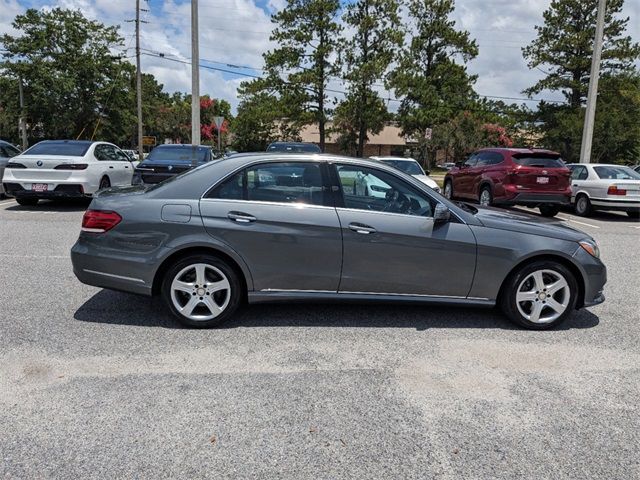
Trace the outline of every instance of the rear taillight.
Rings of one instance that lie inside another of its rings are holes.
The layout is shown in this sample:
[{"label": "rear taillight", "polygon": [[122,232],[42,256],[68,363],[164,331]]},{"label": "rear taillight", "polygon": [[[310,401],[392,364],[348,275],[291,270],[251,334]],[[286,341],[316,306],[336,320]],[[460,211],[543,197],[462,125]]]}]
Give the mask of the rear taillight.
[{"label": "rear taillight", "polygon": [[88,168],[88,164],[61,164],[57,166],[53,169],[60,170],[84,170]]},{"label": "rear taillight", "polygon": [[92,210],[87,210],[83,217],[81,230],[85,232],[98,233],[103,233],[108,231],[117,225],[123,218],[117,213],[112,211]]},{"label": "rear taillight", "polygon": [[5,168],[10,169],[25,169],[26,167],[26,166],[20,163],[13,162],[9,162],[6,166]]},{"label": "rear taillight", "polygon": [[611,185],[608,189],[607,194],[610,195],[619,195],[623,196],[627,193],[626,189],[621,189],[619,188],[615,185]]}]

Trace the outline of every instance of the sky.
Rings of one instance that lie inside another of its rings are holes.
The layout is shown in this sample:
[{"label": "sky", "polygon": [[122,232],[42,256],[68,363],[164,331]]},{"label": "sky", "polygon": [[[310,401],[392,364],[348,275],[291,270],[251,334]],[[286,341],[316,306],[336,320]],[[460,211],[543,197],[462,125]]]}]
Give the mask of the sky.
[{"label": "sky", "polygon": [[[538,99],[563,100],[559,92],[543,92],[527,102],[522,92],[545,74],[541,70],[529,70],[521,53],[521,47],[526,46],[535,36],[534,26],[542,24],[542,15],[551,0],[457,0],[453,16],[457,28],[467,30],[479,45],[479,55],[467,64],[470,73],[479,75],[474,88],[478,94],[496,99],[504,96],[507,102],[526,103],[533,106]],[[269,40],[272,24],[269,16],[285,6],[286,0],[199,0],[200,23],[201,93],[230,101],[234,111],[238,102],[236,90],[240,82],[252,76],[261,75],[262,54],[274,46]],[[149,12],[143,12],[141,29],[142,69],[144,73],[152,73],[168,92],[180,91],[189,92],[191,88],[191,66],[168,59],[190,62],[191,53],[190,34],[190,0],[142,0],[143,7]],[[0,0],[0,33],[12,32],[11,22],[15,16],[29,8],[49,8],[58,7],[78,9],[86,16],[110,25],[119,25],[125,44],[127,57],[135,54],[134,24],[126,21],[135,18],[135,0]],[[626,0],[623,15],[630,17],[628,32],[635,41],[640,41],[640,0]],[[345,90],[337,80],[331,87],[337,90]],[[396,110],[398,103],[390,100],[389,109]],[[392,93],[382,92],[384,96],[394,98]],[[333,94],[340,100],[341,94]]]}]

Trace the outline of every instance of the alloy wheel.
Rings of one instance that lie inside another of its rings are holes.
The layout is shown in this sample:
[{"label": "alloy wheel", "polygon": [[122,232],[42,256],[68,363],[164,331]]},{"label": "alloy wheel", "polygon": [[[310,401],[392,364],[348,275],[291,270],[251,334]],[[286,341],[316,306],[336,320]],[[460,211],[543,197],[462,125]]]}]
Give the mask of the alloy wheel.
[{"label": "alloy wheel", "polygon": [[527,320],[531,322],[541,324],[553,322],[565,312],[570,302],[571,294],[569,284],[563,275],[554,270],[545,269],[535,271],[529,274],[519,285],[516,294],[516,302],[519,313]]},{"label": "alloy wheel", "polygon": [[451,182],[447,182],[445,185],[444,192],[444,196],[449,199],[452,199],[452,189]]},{"label": "alloy wheel", "polygon": [[179,271],[171,283],[170,292],[171,301],[178,312],[192,321],[208,321],[220,315],[228,306],[231,296],[231,286],[229,280],[221,270],[211,265],[203,263],[196,263],[188,266]]},{"label": "alloy wheel", "polygon": [[491,195],[490,191],[486,188],[481,191],[479,202],[481,206],[490,206],[491,204]]}]

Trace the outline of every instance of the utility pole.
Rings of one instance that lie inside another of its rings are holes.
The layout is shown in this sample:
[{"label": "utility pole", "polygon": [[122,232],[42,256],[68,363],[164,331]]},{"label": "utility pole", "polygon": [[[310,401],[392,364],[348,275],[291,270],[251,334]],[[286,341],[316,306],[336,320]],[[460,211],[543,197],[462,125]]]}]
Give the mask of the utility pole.
[{"label": "utility pole", "polygon": [[604,21],[606,5],[606,0],[599,0],[598,5],[596,26],[591,68],[585,116],[581,146],[580,163],[590,163],[591,157],[592,143],[598,90],[598,86],[600,66],[603,43],[604,25]]},{"label": "utility pole", "polygon": [[[191,63],[192,61],[192,90],[191,94],[192,108],[192,134],[191,143],[195,146],[200,145],[200,117],[199,72],[199,43],[198,20],[198,0],[191,0],[191,32],[192,54]],[[195,154],[194,159],[195,162]]]},{"label": "utility pole", "polygon": [[136,17],[135,21],[136,35],[136,87],[137,109],[137,125],[138,147],[139,160],[141,161],[144,159],[143,138],[142,109],[142,89],[141,72],[140,49],[140,0],[136,0]]},{"label": "utility pole", "polygon": [[26,150],[28,146],[27,139],[26,124],[24,116],[24,100],[23,83],[21,75],[19,78],[19,102],[20,106],[19,129],[21,138],[22,150]]}]

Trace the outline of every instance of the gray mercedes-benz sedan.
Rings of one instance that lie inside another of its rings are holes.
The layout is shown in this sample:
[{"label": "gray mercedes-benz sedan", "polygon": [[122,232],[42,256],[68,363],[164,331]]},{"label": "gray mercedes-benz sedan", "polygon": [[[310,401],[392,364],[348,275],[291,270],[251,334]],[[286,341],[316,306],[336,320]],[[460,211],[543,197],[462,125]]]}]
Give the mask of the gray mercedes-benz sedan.
[{"label": "gray mercedes-benz sedan", "polygon": [[161,295],[179,321],[189,326],[212,327],[228,319],[245,300],[251,303],[293,301],[395,301],[488,307],[498,304],[509,319],[531,329],[545,329],[561,323],[574,309],[602,303],[606,273],[595,239],[556,220],[539,218],[526,214],[451,202],[414,178],[380,162],[315,154],[255,154],[236,156],[204,165],[156,185],[106,189],[96,196],[84,216],[80,236],[71,253],[75,276],[85,284],[147,295]]}]

